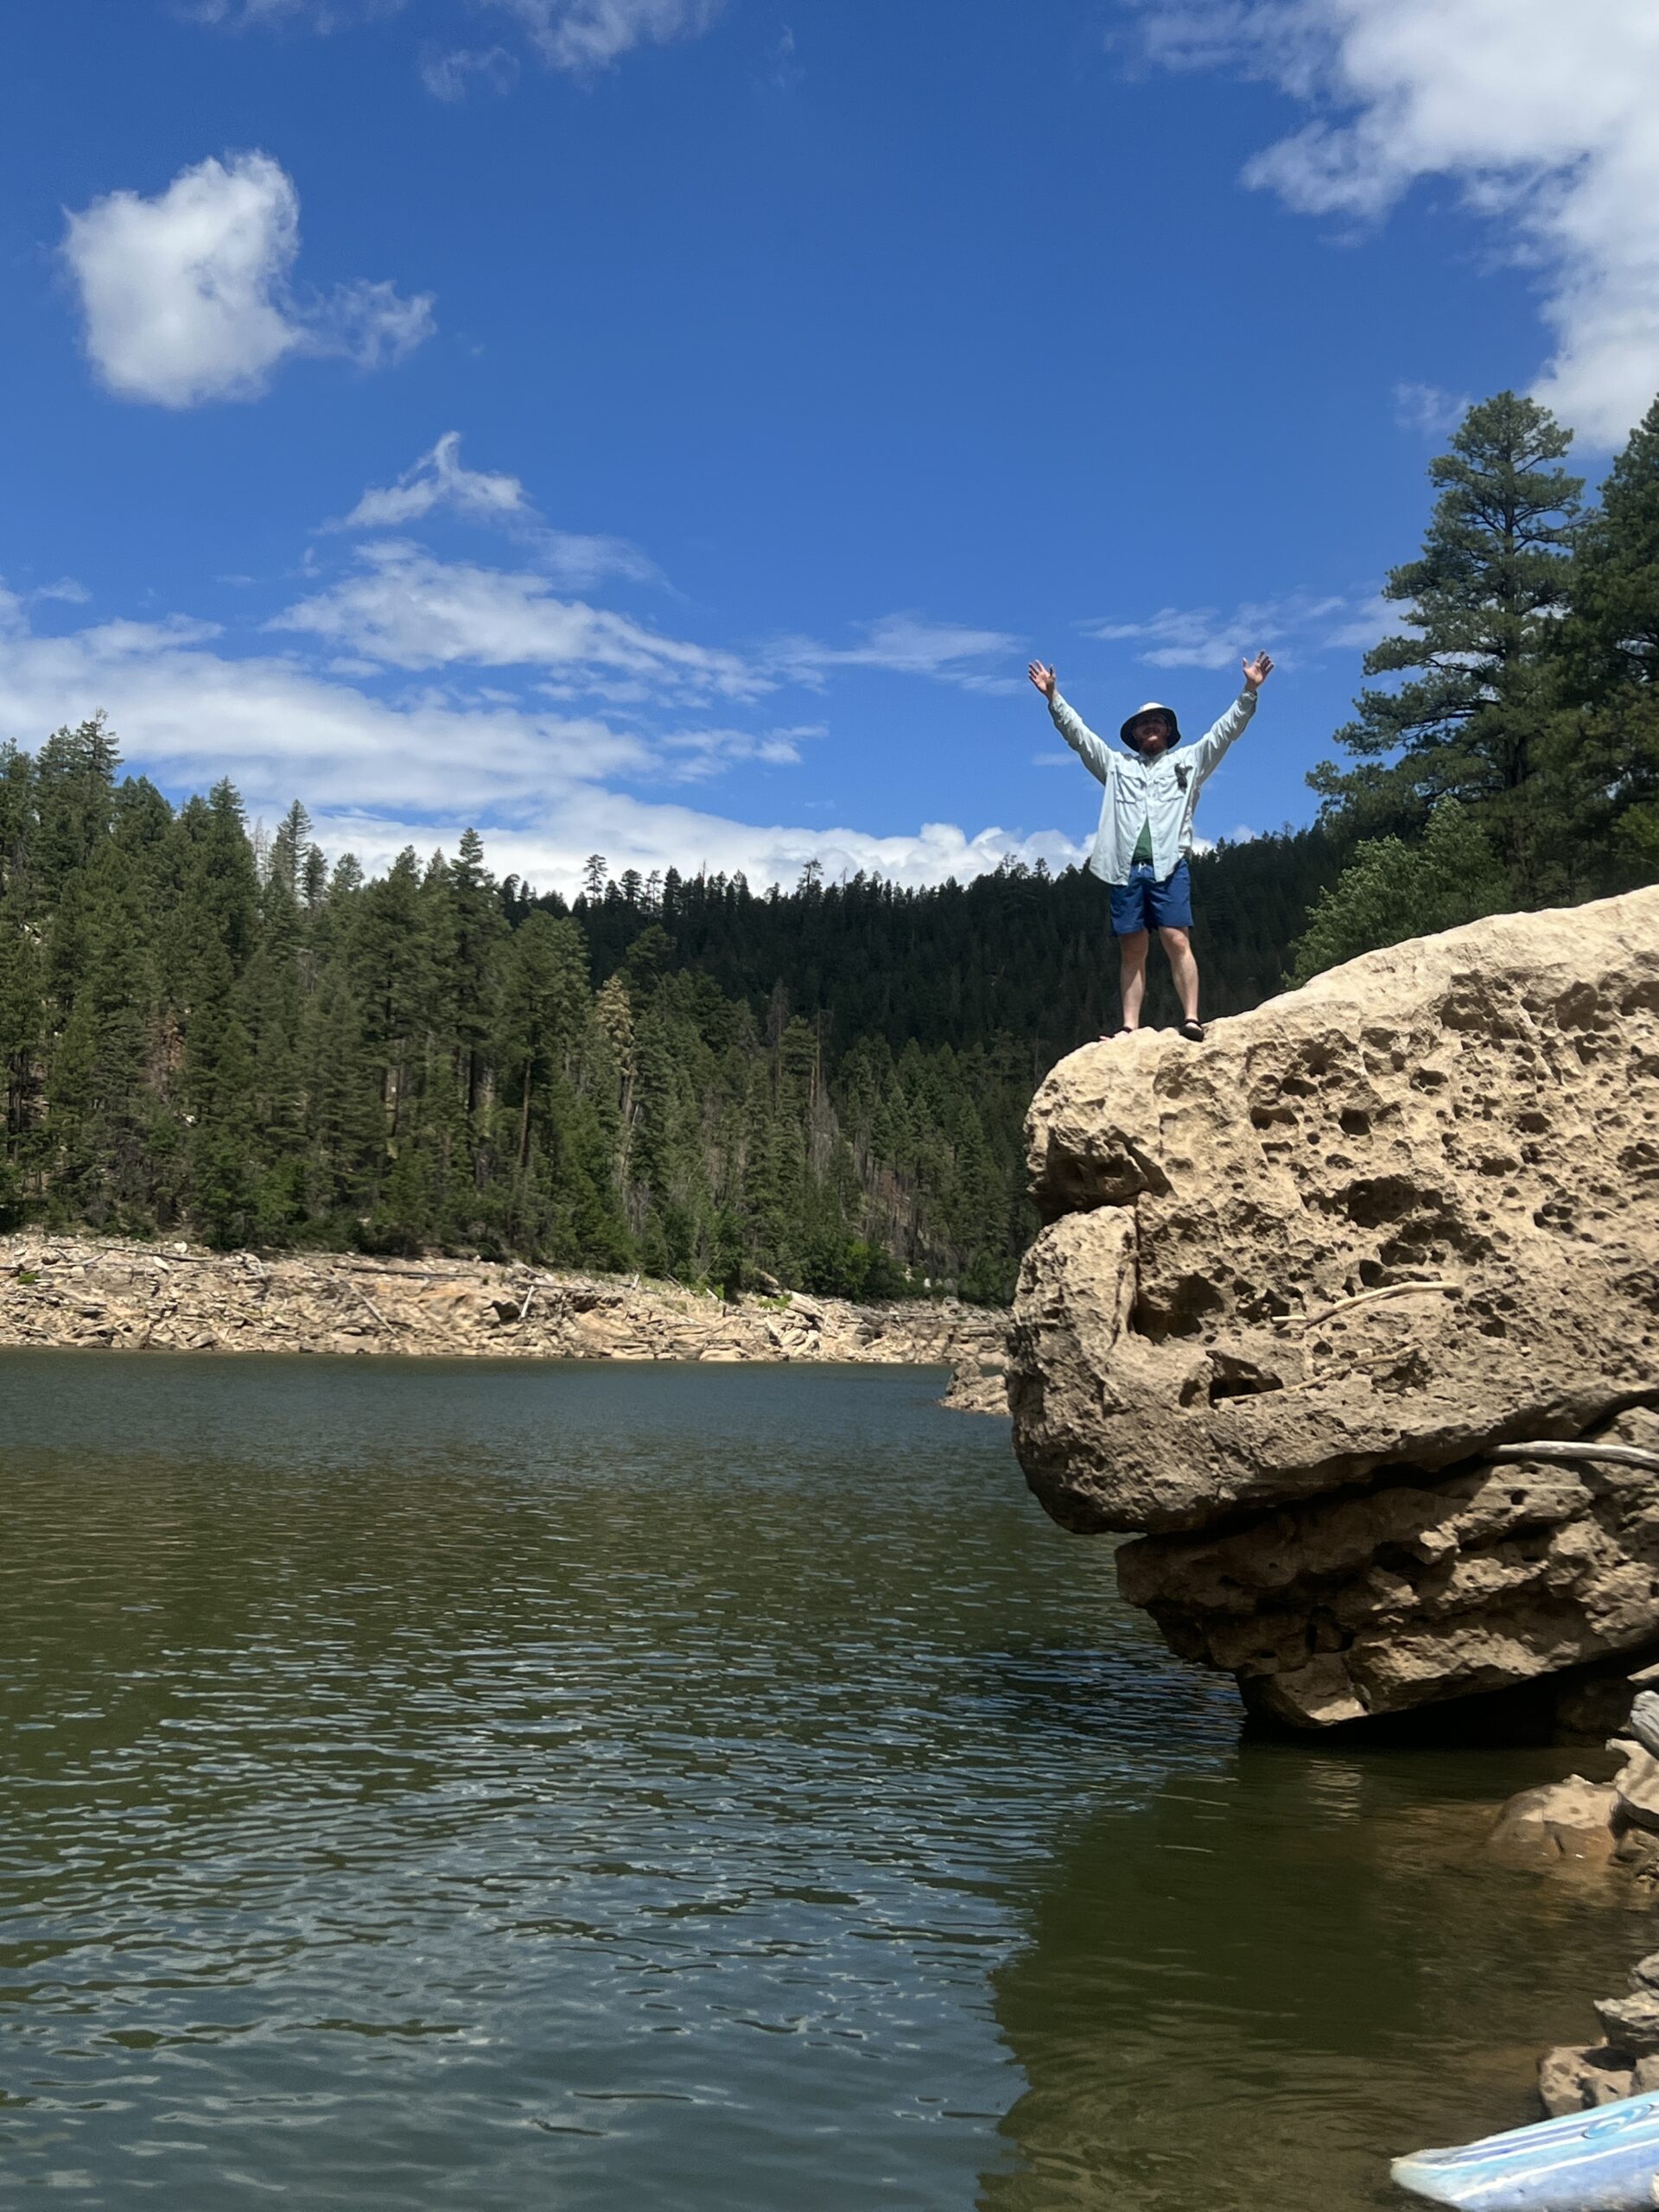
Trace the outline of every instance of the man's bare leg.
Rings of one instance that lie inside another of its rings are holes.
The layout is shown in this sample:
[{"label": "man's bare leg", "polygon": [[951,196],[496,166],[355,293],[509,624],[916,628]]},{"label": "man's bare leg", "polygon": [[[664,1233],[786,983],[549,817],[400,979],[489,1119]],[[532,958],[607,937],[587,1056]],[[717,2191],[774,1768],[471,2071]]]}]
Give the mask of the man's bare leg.
[{"label": "man's bare leg", "polygon": [[1132,1031],[1139,1028],[1146,983],[1146,970],[1149,945],[1148,933],[1143,930],[1118,938],[1121,960],[1121,985],[1123,1028]]},{"label": "man's bare leg", "polygon": [[[1198,1018],[1199,975],[1187,931],[1184,928],[1166,926],[1159,931],[1186,1021],[1196,1023]],[[1143,970],[1145,956],[1142,952]]]}]

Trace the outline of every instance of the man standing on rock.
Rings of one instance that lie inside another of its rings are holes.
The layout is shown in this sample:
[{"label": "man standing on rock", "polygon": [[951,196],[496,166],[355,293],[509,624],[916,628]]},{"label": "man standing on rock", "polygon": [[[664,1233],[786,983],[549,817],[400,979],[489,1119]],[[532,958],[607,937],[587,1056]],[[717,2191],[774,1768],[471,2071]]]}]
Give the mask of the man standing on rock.
[{"label": "man standing on rock", "polygon": [[1104,789],[1097,831],[1088,866],[1109,886],[1112,925],[1120,950],[1123,1036],[1138,1030],[1143,1004],[1150,930],[1158,929],[1184,1010],[1179,1033],[1195,1043],[1204,1039],[1198,1016],[1199,976],[1188,935],[1192,924],[1189,856],[1192,844],[1192,822],[1199,790],[1255,712],[1257,694],[1274,664],[1263,651],[1243,664],[1243,689],[1233,704],[1181,760],[1170,757],[1183,741],[1173,710],[1158,702],[1147,702],[1122,725],[1120,734],[1129,757],[1110,753],[1107,743],[1086,726],[1058,690],[1053,667],[1033,661],[1027,669],[1031,682],[1046,697],[1053,723]]}]

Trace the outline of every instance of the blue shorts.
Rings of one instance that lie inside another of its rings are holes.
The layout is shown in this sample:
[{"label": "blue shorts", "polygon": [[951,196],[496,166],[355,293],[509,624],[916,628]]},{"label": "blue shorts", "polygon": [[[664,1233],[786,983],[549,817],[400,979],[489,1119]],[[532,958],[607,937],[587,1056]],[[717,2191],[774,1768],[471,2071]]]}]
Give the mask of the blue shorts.
[{"label": "blue shorts", "polygon": [[1120,937],[1158,928],[1191,928],[1192,920],[1188,861],[1183,858],[1167,878],[1159,881],[1147,862],[1134,865],[1127,885],[1109,887],[1113,933]]}]

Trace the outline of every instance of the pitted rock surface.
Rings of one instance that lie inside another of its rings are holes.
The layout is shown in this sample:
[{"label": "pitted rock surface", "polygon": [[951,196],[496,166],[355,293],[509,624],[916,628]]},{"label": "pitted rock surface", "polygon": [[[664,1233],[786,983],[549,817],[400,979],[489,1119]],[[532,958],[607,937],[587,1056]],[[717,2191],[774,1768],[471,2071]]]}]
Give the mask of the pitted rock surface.
[{"label": "pitted rock surface", "polygon": [[[1265,1716],[1300,1726],[1326,1725],[1450,1697],[1497,1690],[1651,1643],[1659,1630],[1659,1478],[1615,1462],[1478,1464],[1440,1480],[1402,1481],[1281,1509],[1217,1537],[1150,1536],[1120,1551],[1117,1568],[1124,1596],[1147,1609],[1177,1652],[1236,1675],[1247,1703]],[[1609,1426],[1605,1439],[1659,1452],[1659,1415],[1637,1408]]]},{"label": "pitted rock surface", "polygon": [[1641,1469],[1486,1461],[1494,1446],[1611,1433],[1628,1409],[1659,1403],[1659,889],[1567,911],[1499,917],[1363,957],[1188,1044],[1168,1032],[1087,1047],[1057,1066],[1037,1095],[1027,1125],[1033,1192],[1047,1223],[1027,1259],[1014,1313],[1008,1383],[1018,1452],[1037,1497],[1068,1529],[1150,1534],[1120,1556],[1125,1592],[1151,1608],[1175,1648],[1239,1675],[1257,1705],[1310,1726],[1522,1681],[1659,1637],[1659,1481]]}]

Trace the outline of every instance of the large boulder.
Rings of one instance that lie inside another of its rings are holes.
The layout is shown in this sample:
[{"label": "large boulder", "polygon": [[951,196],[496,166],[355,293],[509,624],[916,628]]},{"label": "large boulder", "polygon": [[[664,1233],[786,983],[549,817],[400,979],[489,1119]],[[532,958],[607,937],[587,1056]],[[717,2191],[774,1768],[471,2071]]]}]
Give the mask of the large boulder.
[{"label": "large boulder", "polygon": [[1659,1638],[1659,1480],[1638,1462],[1491,1461],[1493,1448],[1568,1439],[1659,1447],[1659,1424],[1633,1410],[1659,1400],[1659,889],[1567,911],[1500,917],[1365,956],[1188,1044],[1168,1032],[1087,1047],[1058,1065],[1037,1094],[1028,1127],[1033,1193],[1047,1222],[1027,1260],[1013,1323],[1009,1383],[1017,1452],[1040,1502],[1068,1529],[1144,1534],[1119,1556],[1125,1592],[1150,1608],[1177,1649],[1239,1675],[1263,1709],[1313,1726],[1527,1681]]}]

